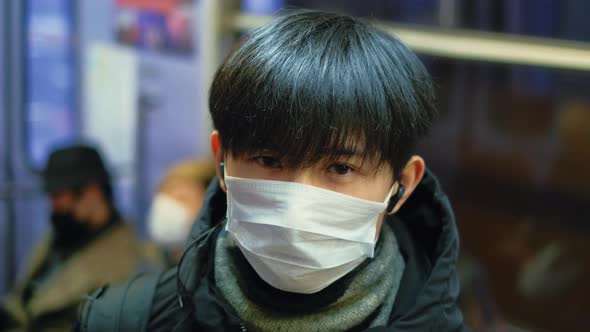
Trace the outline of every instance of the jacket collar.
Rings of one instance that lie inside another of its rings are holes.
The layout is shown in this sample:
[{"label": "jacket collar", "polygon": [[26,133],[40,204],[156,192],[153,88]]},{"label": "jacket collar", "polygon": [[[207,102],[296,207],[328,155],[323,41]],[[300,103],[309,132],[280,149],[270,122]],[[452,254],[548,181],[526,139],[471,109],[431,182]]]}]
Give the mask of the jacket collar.
[{"label": "jacket collar", "polygon": [[415,331],[433,330],[438,331],[458,331],[463,325],[462,313],[456,303],[459,292],[459,284],[455,268],[459,250],[459,238],[454,216],[449,199],[442,190],[439,182],[432,172],[427,171],[420,184],[409,199],[391,221],[402,252],[406,260],[406,269],[402,278],[402,285],[394,306],[391,326],[393,330],[400,329]]},{"label": "jacket collar", "polygon": [[[122,223],[111,228],[93,241],[89,245],[73,254],[64,265],[61,271],[57,274],[30,299],[26,310],[31,317],[38,317],[46,313],[54,312],[75,305],[81,301],[87,293],[109,282],[125,278],[136,266],[138,254],[137,249],[137,243],[132,228]],[[31,280],[34,273],[48,256],[51,240],[49,235],[43,242],[34,255],[30,271],[15,292],[11,294],[7,300],[8,306],[13,307],[14,312],[23,312],[24,308],[22,301],[22,295],[25,287]]]}]

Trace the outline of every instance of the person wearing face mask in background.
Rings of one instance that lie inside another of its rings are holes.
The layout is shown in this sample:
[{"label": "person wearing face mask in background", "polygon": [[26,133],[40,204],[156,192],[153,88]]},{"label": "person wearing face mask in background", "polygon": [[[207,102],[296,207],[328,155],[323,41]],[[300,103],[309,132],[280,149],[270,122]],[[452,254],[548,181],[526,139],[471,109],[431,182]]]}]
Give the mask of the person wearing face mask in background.
[{"label": "person wearing face mask in background", "polygon": [[203,203],[207,186],[216,175],[213,160],[202,160],[182,161],[169,169],[159,185],[157,192],[152,201],[148,219],[148,232],[151,239],[162,248],[167,262],[171,266],[177,264],[181,256],[193,222]]},{"label": "person wearing face mask in background", "polygon": [[87,293],[107,283],[122,280],[137,271],[155,270],[163,267],[157,255],[151,255],[137,239],[132,228],[123,221],[114,204],[110,176],[98,151],[92,147],[83,145],[73,145],[53,151],[42,174],[44,189],[49,196],[51,212],[50,219],[51,225],[49,234],[34,251],[24,275],[2,303],[0,331],[69,331],[76,319],[78,306]]}]

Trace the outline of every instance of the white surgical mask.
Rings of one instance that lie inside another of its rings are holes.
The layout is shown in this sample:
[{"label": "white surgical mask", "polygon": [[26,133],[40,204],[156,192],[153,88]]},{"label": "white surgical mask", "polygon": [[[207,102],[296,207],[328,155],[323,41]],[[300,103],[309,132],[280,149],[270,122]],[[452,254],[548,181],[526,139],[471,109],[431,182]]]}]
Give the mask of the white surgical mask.
[{"label": "white surgical mask", "polygon": [[154,199],[149,213],[148,226],[148,230],[151,238],[160,245],[172,248],[182,246],[187,238],[192,218],[188,209],[180,202],[166,194],[158,194]]},{"label": "white surgical mask", "polygon": [[274,287],[289,292],[309,294],[320,291],[351,271],[368,258],[372,258],[374,254],[378,216],[385,210],[392,190],[383,203],[365,200],[313,186],[290,182],[237,178],[225,175],[225,181],[228,190],[227,197],[227,229],[250,264],[261,278]]}]

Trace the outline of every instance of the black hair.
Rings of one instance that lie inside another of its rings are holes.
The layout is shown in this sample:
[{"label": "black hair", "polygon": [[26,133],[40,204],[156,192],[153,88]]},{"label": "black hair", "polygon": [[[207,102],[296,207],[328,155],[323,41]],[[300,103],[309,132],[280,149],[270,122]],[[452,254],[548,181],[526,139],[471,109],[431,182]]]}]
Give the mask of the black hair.
[{"label": "black hair", "polygon": [[342,149],[359,151],[364,160],[373,159],[380,165],[389,164],[397,176],[413,153],[417,142],[427,132],[437,115],[431,79],[418,57],[399,40],[363,20],[344,15],[313,11],[292,11],[283,14],[267,24],[253,31],[227,58],[217,71],[211,87],[209,105],[214,127],[218,130],[223,148],[237,157],[263,150],[271,150],[274,156],[290,167],[308,166],[315,162],[335,160]]}]

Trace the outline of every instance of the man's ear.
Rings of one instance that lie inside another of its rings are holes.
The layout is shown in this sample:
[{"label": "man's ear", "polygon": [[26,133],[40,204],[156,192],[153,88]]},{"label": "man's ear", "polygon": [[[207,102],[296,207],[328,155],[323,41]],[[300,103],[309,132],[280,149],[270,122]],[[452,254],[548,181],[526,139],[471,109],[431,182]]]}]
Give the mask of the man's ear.
[{"label": "man's ear", "polygon": [[387,214],[395,214],[407,200],[416,188],[422,179],[425,171],[425,162],[420,156],[414,155],[410,159],[406,164],[402,172],[401,177],[401,183],[404,187],[405,191],[403,195],[392,210]]},{"label": "man's ear", "polygon": [[212,152],[216,166],[216,175],[219,181],[221,189],[225,192],[227,192],[226,186],[225,184],[223,170],[219,165],[224,162],[223,148],[220,140],[218,131],[214,130],[211,135],[211,146]]}]

